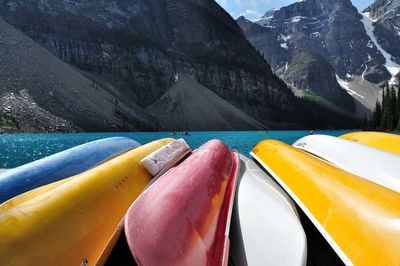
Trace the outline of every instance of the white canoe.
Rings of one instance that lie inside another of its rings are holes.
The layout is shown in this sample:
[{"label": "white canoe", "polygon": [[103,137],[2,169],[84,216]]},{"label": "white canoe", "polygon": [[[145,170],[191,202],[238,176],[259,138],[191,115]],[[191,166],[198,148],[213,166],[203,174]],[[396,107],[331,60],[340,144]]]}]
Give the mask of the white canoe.
[{"label": "white canoe", "polygon": [[348,172],[400,193],[400,156],[354,142],[335,137],[323,135],[310,135],[296,141],[293,146],[318,157]]},{"label": "white canoe", "polygon": [[238,177],[238,185],[232,218],[231,233],[231,244],[230,257],[233,265],[263,265],[290,266],[305,265],[307,260],[307,240],[302,226],[292,201],[280,187],[262,170],[258,166],[255,162],[241,155],[240,159],[240,173]]}]

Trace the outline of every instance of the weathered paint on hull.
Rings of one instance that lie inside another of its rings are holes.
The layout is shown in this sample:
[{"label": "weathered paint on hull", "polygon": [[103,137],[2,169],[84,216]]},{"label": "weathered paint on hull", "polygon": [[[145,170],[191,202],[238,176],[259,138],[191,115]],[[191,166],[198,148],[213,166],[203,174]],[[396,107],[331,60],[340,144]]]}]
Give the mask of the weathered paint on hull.
[{"label": "weathered paint on hull", "polygon": [[179,165],[173,168],[146,190],[130,208],[125,219],[125,230],[129,246],[136,260],[139,265],[227,265],[229,243],[227,239],[238,165],[238,154],[229,150],[221,141],[211,141],[198,149],[188,158]]}]

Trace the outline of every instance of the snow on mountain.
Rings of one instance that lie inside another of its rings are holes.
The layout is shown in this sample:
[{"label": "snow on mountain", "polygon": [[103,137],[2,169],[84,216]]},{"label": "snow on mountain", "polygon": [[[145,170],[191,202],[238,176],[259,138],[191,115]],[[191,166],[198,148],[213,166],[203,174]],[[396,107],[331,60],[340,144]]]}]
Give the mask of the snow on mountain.
[{"label": "snow on mountain", "polygon": [[347,91],[347,93],[354,97],[354,96],[359,97],[363,99],[365,99],[365,97],[358,93],[353,90],[350,89],[350,83],[345,80],[341,79],[340,78],[336,73],[336,77],[337,81],[341,87]]},{"label": "snow on mountain", "polygon": [[[383,56],[366,33],[364,25],[360,21],[362,17],[357,9],[352,5],[350,0],[304,0],[279,9],[267,11],[260,19],[253,21],[253,27],[248,24],[252,23],[241,18],[237,21],[248,39],[264,56],[276,73],[291,86],[294,91],[301,90],[305,92],[310,91],[315,94],[342,107],[342,103],[347,103],[352,100],[349,94],[354,98],[356,105],[364,96],[371,104],[367,103],[362,105],[370,107],[377,100],[373,97],[375,93],[371,92],[372,97],[365,97],[369,93],[350,88],[343,88],[339,81],[342,80],[352,86],[353,77],[363,77],[364,81],[369,82],[379,90],[378,86],[392,76],[383,65],[386,61]],[[335,74],[341,79],[336,79]]]},{"label": "snow on mountain", "polygon": [[[356,101],[372,111],[383,87],[388,81],[391,85],[395,80],[395,76],[400,74],[400,0],[375,0],[373,4],[361,13],[353,6],[351,0],[302,0],[276,10],[267,11],[260,19],[252,21],[257,26],[251,27],[242,21],[238,22],[249,41],[261,52],[270,64],[274,72],[294,88],[304,91],[310,90],[330,101],[342,90],[353,96]],[[303,55],[301,59],[296,61],[296,56],[299,52]],[[326,62],[334,69],[329,72]],[[336,104],[345,101],[344,99],[336,100]],[[326,83],[321,80],[329,80],[329,87]],[[324,64],[324,71],[319,71]],[[310,64],[319,66],[312,68]]]},{"label": "snow on mountain", "polygon": [[392,76],[392,77],[396,75],[400,72],[400,65],[393,61],[392,59],[392,55],[391,55],[386,51],[382,48],[382,47],[378,42],[376,37],[374,34],[374,29],[375,29],[374,24],[377,20],[370,17],[370,12],[366,12],[361,14],[363,18],[361,20],[364,25],[366,31],[371,40],[380,52],[384,57],[386,61],[384,65]]}]

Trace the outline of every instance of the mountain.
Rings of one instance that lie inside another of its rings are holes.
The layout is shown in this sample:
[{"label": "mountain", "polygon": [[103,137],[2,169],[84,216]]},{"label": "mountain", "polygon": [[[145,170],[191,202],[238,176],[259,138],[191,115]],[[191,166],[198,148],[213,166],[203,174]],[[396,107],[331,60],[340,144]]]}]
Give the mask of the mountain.
[{"label": "mountain", "polygon": [[[313,95],[306,99],[298,99],[286,84],[274,74],[266,60],[248,41],[235,21],[214,0],[62,0],[0,0],[0,17],[29,37],[33,46],[39,44],[54,56],[42,56],[43,51],[34,51],[32,57],[52,66],[47,69],[33,61],[29,65],[37,76],[36,82],[29,81],[29,90],[38,90],[38,94],[31,92],[34,102],[44,110],[76,126],[64,130],[83,130],[87,131],[110,130],[158,130],[171,127],[165,122],[176,123],[164,116],[159,107],[172,108],[164,99],[169,99],[181,107],[188,107],[178,98],[187,93],[205,98],[213,106],[219,102],[222,106],[218,111],[223,110],[224,118],[218,121],[230,121],[232,129],[256,128],[258,124],[279,128],[319,128],[358,127],[358,121],[342,112],[340,108],[325,103]],[[184,86],[174,86],[176,77],[192,76],[198,84],[191,84],[200,92],[173,88],[185,87],[189,82]],[[54,81],[59,81],[66,86],[56,90],[54,83],[47,83],[46,75],[54,75]],[[14,111],[4,115],[4,123],[12,124],[19,119],[7,116]],[[63,79],[81,80],[70,88]],[[60,71],[52,62],[56,60],[66,70]],[[196,120],[184,127],[197,128]],[[189,114],[175,114],[179,118],[190,118]],[[12,83],[19,78],[10,74]],[[232,121],[225,118],[227,114],[232,115]],[[23,87],[15,86],[19,94]],[[247,124],[243,122],[244,118],[249,119]],[[56,103],[50,104],[50,99]],[[152,116],[150,112],[160,117]]]},{"label": "mountain", "polygon": [[268,64],[249,43],[234,20],[214,0],[140,0],[132,1],[124,0],[112,1],[76,0],[70,1],[62,0],[44,1],[22,0],[0,0],[0,14],[6,21],[22,31],[60,59],[79,68],[90,79],[114,89],[116,94],[127,101],[145,108],[157,101],[173,83],[176,74],[186,74],[194,76],[198,82],[225,100],[264,123],[274,120],[290,121],[294,112],[295,98],[285,84],[273,74]]},{"label": "mountain", "polygon": [[278,74],[285,76],[287,81],[295,88],[300,88],[303,93],[301,96],[313,94],[327,99],[337,106],[341,107],[351,113],[355,113],[355,104],[353,98],[339,85],[334,68],[329,63],[324,57],[317,53],[298,49],[294,53],[291,63],[285,69],[278,70]]},{"label": "mountain", "polygon": [[98,84],[86,78],[68,65],[58,59],[25,35],[0,19],[0,132],[43,132],[88,131],[150,130],[157,128],[157,125],[152,125],[147,121],[152,121],[151,116],[145,114],[144,110],[134,105],[127,105],[122,101],[118,100]]},{"label": "mountain", "polygon": [[243,112],[218,96],[197,82],[193,77],[185,75],[180,75],[169,90],[156,102],[147,108],[150,113],[159,119],[162,130],[175,131],[181,131],[188,130],[192,131],[213,130],[265,130],[266,127]]},{"label": "mountain", "polygon": [[[352,4],[350,0],[304,0],[282,8],[266,12],[264,16],[254,21],[249,21],[242,17],[237,20],[247,38],[264,56],[271,64],[272,70],[288,83],[293,85],[295,91],[300,90],[301,93],[309,91],[321,97],[350,112],[354,109],[349,100],[349,95],[355,99],[355,106],[361,104],[371,110],[380,94],[381,86],[395,74],[387,63],[388,58],[386,51],[377,44],[386,40],[378,37],[378,43],[373,38],[381,30],[377,27],[371,30],[375,33],[371,36],[368,22],[365,14],[360,14]],[[309,68],[305,63],[313,62]],[[298,71],[289,71],[294,68]],[[342,92],[348,92],[347,96]]]},{"label": "mountain", "polygon": [[400,66],[400,45],[399,47],[400,39],[400,1],[392,0],[376,0],[373,4],[364,11],[364,15],[372,21],[373,27],[373,34],[376,39],[377,45],[382,50],[386,58],[386,64],[393,75],[399,72]]}]

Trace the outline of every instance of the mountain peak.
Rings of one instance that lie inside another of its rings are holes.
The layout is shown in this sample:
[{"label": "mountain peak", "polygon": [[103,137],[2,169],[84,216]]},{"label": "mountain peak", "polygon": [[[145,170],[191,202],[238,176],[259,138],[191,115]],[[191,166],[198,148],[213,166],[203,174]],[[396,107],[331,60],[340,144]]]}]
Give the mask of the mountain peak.
[{"label": "mountain peak", "polygon": [[[369,82],[379,90],[378,86],[388,80],[391,76],[385,65],[386,57],[380,51],[374,41],[368,34],[362,22],[362,17],[350,0],[307,0],[296,2],[288,6],[266,12],[262,18],[254,22],[259,25],[263,26],[265,30],[253,27],[247,23],[239,23],[246,36],[250,41],[264,56],[271,65],[272,69],[294,88],[294,92],[298,94],[297,89],[306,90],[310,88],[315,92],[338,104],[348,102],[348,98],[339,87],[335,76],[346,82],[353,82],[357,88],[353,91],[347,90],[357,101],[361,101],[367,108],[372,108],[377,96],[375,92],[368,90],[362,93],[358,83]],[[300,50],[313,52],[320,57],[313,57],[308,54],[307,59],[314,58],[318,63],[309,65],[309,72],[300,67],[294,71],[292,66],[303,63],[295,53]],[[324,79],[318,68],[313,66],[318,66],[326,70],[326,80],[330,82],[322,84],[315,77]],[[393,38],[387,35],[378,38],[383,48],[385,40]],[[390,55],[396,56],[394,48]],[[387,24],[393,28],[397,24],[391,25]],[[375,30],[380,26],[375,25]],[[400,42],[389,42],[396,44]],[[296,81],[294,86],[292,81]]]},{"label": "mountain peak", "polygon": [[378,19],[382,17],[395,17],[399,14],[400,8],[400,1],[390,0],[376,0],[376,1],[364,10],[363,12],[369,12],[371,17],[375,19]]},{"label": "mountain peak", "polygon": [[351,13],[358,17],[358,11],[352,4],[351,0],[302,0],[287,6],[285,6],[279,9],[273,9],[268,11],[260,18],[254,21],[257,23],[264,26],[269,26],[270,22],[276,20],[280,21],[293,20],[295,23],[304,18],[312,19],[324,17],[328,17],[333,15],[337,12],[342,12]]}]

